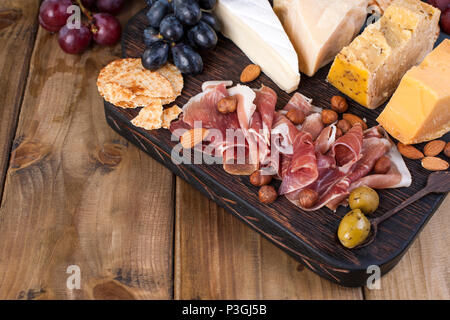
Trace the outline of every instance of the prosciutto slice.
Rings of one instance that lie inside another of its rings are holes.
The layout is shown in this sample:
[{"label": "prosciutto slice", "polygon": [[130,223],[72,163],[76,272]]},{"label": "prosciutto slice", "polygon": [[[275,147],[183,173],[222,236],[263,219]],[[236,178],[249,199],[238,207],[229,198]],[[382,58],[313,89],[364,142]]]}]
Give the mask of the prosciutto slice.
[{"label": "prosciutto slice", "polygon": [[335,157],[337,164],[342,171],[348,172],[354,163],[356,163],[362,156],[361,150],[363,141],[363,132],[361,124],[356,124],[345,134],[336,140],[336,141],[331,147],[330,156]]},{"label": "prosciutto slice", "polygon": [[259,113],[261,117],[262,123],[262,134],[266,145],[270,145],[270,132],[272,128],[274,118],[275,108],[277,100],[277,95],[275,91],[268,87],[262,86],[259,90],[255,90],[256,97],[254,102]]},{"label": "prosciutto slice", "polygon": [[319,108],[313,107],[312,103],[312,99],[308,98],[300,93],[296,92],[285,106],[283,109],[284,113],[286,113],[291,110],[293,109],[302,111],[306,116],[314,112],[318,112]]},{"label": "prosciutto slice", "polygon": [[279,190],[279,194],[286,194],[298,190],[307,186],[316,180],[318,176],[317,160],[315,153],[315,147],[310,134],[303,132],[299,132],[295,138],[292,159],[284,176]]}]

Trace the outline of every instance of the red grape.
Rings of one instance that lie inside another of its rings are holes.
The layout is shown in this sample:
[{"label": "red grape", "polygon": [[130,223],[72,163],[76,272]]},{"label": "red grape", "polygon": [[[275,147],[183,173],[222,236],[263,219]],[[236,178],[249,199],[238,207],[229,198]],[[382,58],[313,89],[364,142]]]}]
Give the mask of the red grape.
[{"label": "red grape", "polygon": [[440,12],[444,12],[446,8],[450,7],[450,0],[429,0],[428,2],[435,7],[439,8],[442,11]]},{"label": "red grape", "polygon": [[46,24],[46,23],[42,21],[41,15],[38,16],[40,17],[38,17],[40,25],[45,29],[49,31],[54,33],[59,31],[62,28],[59,26],[50,26]]},{"label": "red grape", "polygon": [[102,12],[106,12],[114,15],[119,13],[123,6],[125,2],[124,0],[97,0],[97,8]]},{"label": "red grape", "polygon": [[88,27],[82,25],[80,29],[69,29],[66,24],[59,32],[58,39],[59,44],[63,51],[70,54],[78,54],[83,52],[89,45],[92,39],[92,34]]},{"label": "red grape", "polygon": [[450,34],[450,7],[449,7],[442,13],[440,22],[441,26],[442,29],[445,33]]},{"label": "red grape", "polygon": [[110,14],[106,13],[98,13],[93,16],[94,18],[94,25],[92,29],[94,41],[101,45],[113,45],[117,43],[120,39],[121,35],[121,26],[119,22],[115,17]]},{"label": "red grape", "polygon": [[41,4],[40,9],[39,17],[42,26],[47,29],[51,29],[50,31],[59,29],[65,25],[67,20],[71,14],[67,12],[67,8],[72,5],[71,0],[46,0]]}]

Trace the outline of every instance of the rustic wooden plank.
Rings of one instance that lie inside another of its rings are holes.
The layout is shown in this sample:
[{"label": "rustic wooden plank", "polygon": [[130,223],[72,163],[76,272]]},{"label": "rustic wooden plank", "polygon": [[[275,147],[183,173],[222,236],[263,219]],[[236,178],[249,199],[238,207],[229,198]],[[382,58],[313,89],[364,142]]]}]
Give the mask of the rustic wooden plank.
[{"label": "rustic wooden plank", "polygon": [[[128,299],[141,298],[166,299],[172,297],[173,197],[171,173],[112,131],[105,122],[102,100],[97,92],[96,79],[101,67],[120,56],[120,44],[113,48],[95,47],[81,56],[71,56],[63,53],[58,47],[56,37],[40,28],[32,59],[31,68],[15,140],[15,147],[7,175],[3,200],[0,211],[0,298],[16,299],[49,298],[65,299],[86,298],[107,299],[124,298]],[[68,265],[78,265],[81,270],[81,289],[69,290],[66,285]],[[121,17],[123,23],[145,3],[135,0]]]},{"label": "rustic wooden plank", "polygon": [[184,181],[177,177],[176,188],[175,254],[174,294],[175,299],[362,299],[362,292],[360,288],[345,288],[332,283],[318,276],[301,265],[294,259],[288,255],[211,201],[204,197],[196,190]]},{"label": "rustic wooden plank", "polygon": [[0,198],[2,193],[6,171],[10,153],[11,145],[15,132],[20,106],[29,68],[29,64],[35,39],[35,36],[38,25],[36,17],[38,13],[39,5],[38,1],[32,0],[17,1],[11,0],[5,0],[0,3],[0,73],[1,75],[0,88]]},{"label": "rustic wooden plank", "polygon": [[420,235],[399,263],[391,272],[381,279],[381,290],[370,290],[365,287],[365,298],[370,299],[437,299],[450,300],[450,257],[448,248],[450,247],[450,235],[448,231],[450,228],[450,197],[447,195],[445,201],[431,219]]}]

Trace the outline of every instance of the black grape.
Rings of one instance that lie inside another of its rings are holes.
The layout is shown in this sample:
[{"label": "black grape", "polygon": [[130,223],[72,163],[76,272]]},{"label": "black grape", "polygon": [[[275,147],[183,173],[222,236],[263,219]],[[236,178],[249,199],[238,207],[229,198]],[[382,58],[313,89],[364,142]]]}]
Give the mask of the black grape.
[{"label": "black grape", "polygon": [[141,58],[142,65],[147,69],[154,71],[158,69],[166,63],[168,59],[169,49],[169,44],[162,42],[155,42],[145,50]]},{"label": "black grape", "polygon": [[203,70],[203,62],[201,56],[196,52],[188,45],[183,43],[180,43],[172,47],[172,54],[174,62],[177,67],[182,73],[187,74],[200,74]]},{"label": "black grape", "polygon": [[182,38],[184,33],[183,26],[179,20],[172,14],[170,14],[163,18],[160,24],[160,32],[164,39],[177,42]]},{"label": "black grape", "polygon": [[148,6],[151,7],[156,1],[157,0],[145,0]]},{"label": "black grape", "polygon": [[148,27],[144,30],[143,35],[143,40],[146,46],[147,47],[156,42],[159,42],[163,40],[163,36],[158,32],[158,30],[152,27]]},{"label": "black grape", "polygon": [[216,3],[216,0],[199,0],[199,4],[202,9],[208,10],[212,10],[214,7]]},{"label": "black grape", "polygon": [[174,4],[174,12],[177,19],[183,23],[187,25],[194,25],[201,19],[202,13],[199,6],[198,2],[195,0],[173,0]]},{"label": "black grape", "polygon": [[214,48],[216,46],[218,39],[217,35],[213,28],[205,22],[201,21],[191,29],[190,29],[188,33],[188,37],[189,41],[194,43],[196,47],[200,48],[205,50]]},{"label": "black grape", "polygon": [[216,32],[219,32],[220,30],[220,26],[219,22],[216,17],[212,14],[207,12],[202,12],[202,16],[201,21],[203,21],[210,25]]},{"label": "black grape", "polygon": [[169,5],[167,1],[168,0],[157,0],[151,7],[147,13],[147,17],[150,24],[150,26],[155,27],[155,28],[159,27],[161,20],[165,17],[169,10]]}]

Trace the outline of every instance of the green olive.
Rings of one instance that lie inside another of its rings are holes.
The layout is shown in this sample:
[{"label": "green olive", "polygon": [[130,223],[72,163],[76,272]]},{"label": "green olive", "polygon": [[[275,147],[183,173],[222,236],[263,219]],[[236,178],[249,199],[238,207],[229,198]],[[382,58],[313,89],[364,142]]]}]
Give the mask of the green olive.
[{"label": "green olive", "polygon": [[370,232],[371,225],[369,220],[366,217],[361,211],[360,209],[354,209],[345,215],[342,219],[339,226],[338,231],[338,237],[340,241],[345,247],[349,248],[353,248],[363,243],[367,238]]},{"label": "green olive", "polygon": [[350,193],[349,200],[349,204],[351,209],[359,209],[365,214],[370,214],[374,212],[378,208],[379,202],[379,197],[376,191],[369,187],[365,186],[362,186],[355,189]]}]

